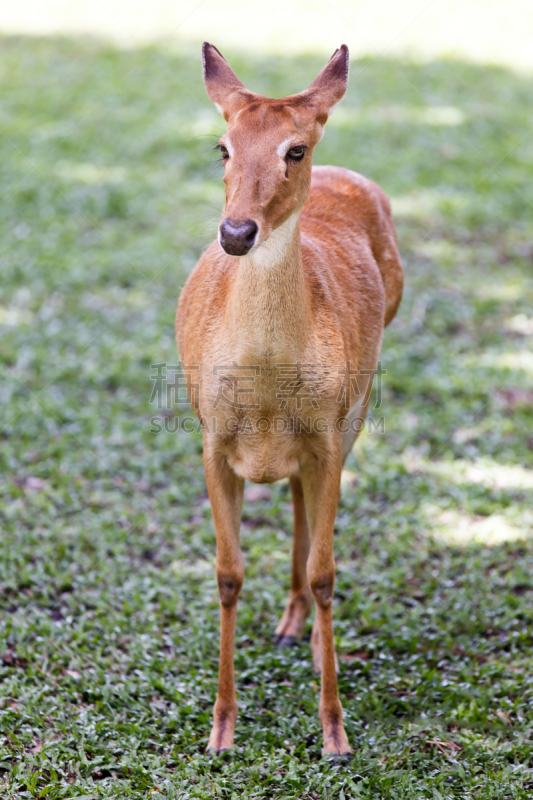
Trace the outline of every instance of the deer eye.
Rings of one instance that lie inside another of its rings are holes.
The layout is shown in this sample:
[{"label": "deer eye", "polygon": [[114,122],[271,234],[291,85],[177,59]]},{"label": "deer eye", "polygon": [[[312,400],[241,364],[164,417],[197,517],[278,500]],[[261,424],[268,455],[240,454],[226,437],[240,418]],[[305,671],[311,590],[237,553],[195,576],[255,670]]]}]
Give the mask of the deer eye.
[{"label": "deer eye", "polygon": [[217,146],[221,154],[221,157],[223,161],[228,160],[229,158],[229,153],[226,147],[220,144]]},{"label": "deer eye", "polygon": [[305,147],[301,146],[297,146],[290,149],[287,154],[287,157],[296,160],[301,160],[305,153]]}]

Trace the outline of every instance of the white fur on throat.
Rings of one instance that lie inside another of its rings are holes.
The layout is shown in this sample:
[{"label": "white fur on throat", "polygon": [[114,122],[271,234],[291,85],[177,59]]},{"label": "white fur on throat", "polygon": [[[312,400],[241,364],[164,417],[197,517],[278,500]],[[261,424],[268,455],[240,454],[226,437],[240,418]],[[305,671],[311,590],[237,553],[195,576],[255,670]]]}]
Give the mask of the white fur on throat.
[{"label": "white fur on throat", "polygon": [[300,211],[293,213],[282,225],[272,231],[267,240],[255,248],[245,257],[262,269],[267,269],[276,265],[283,261],[290,247],[296,226],[299,219]]},{"label": "white fur on throat", "polygon": [[232,324],[242,357],[250,360],[245,363],[257,364],[266,352],[274,353],[281,364],[291,360],[289,356],[293,351],[295,341],[302,336],[306,313],[305,291],[299,241],[294,240],[298,230],[299,210],[275,230],[263,244],[255,247],[245,256],[239,258],[239,268],[231,300],[232,314]]}]

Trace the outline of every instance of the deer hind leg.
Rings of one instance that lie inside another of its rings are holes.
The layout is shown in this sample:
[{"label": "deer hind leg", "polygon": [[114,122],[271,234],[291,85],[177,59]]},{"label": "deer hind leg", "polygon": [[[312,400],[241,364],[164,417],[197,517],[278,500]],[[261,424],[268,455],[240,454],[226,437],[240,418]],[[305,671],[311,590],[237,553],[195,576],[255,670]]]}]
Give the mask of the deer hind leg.
[{"label": "deer hind leg", "polygon": [[309,531],[306,514],[301,480],[299,476],[292,476],[290,482],[293,503],[294,523],[294,531],[292,561],[291,591],[288,603],[275,632],[275,642],[282,646],[289,646],[295,644],[302,636],[304,625],[312,604],[312,596],[307,580],[306,567],[309,550]]},{"label": "deer hind leg", "polygon": [[341,442],[336,442],[336,451],[321,463],[314,459],[302,465],[301,474],[310,533],[310,550],[307,565],[308,580],[316,606],[317,616],[316,629],[320,652],[321,686],[319,713],[323,731],[323,754],[346,755],[351,751],[342,720],[342,707],[338,696],[336,666],[332,618],[332,607],[335,572],[333,545],[334,524],[340,491],[340,479],[342,463]]},{"label": "deer hind leg", "polygon": [[244,565],[239,543],[239,534],[244,482],[233,473],[225,462],[211,456],[204,446],[204,461],[207,487],[211,503],[217,543],[216,571],[220,600],[220,653],[218,691],[213,713],[213,724],[207,749],[219,753],[233,747],[234,730],[238,711],[235,690],[234,667],[234,650],[237,604],[244,577]]}]

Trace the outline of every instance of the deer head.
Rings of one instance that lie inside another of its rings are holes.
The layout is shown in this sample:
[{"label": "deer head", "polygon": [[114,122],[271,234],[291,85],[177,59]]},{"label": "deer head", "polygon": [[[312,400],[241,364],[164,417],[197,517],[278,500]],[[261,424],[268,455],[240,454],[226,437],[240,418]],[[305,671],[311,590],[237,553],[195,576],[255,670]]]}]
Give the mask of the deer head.
[{"label": "deer head", "polygon": [[348,76],[348,47],[342,45],[307,89],[298,94],[279,99],[270,99],[253,93],[245,88],[218,50],[211,44],[203,43],[204,79],[208,95],[228,123],[228,128],[218,144],[224,166],[224,181],[226,188],[226,200],[219,228],[219,243],[226,253],[235,256],[244,256],[262,245],[274,231],[301,211],[310,190],[312,157],[313,149],[322,137],[324,126],[333,108],[345,94]]}]

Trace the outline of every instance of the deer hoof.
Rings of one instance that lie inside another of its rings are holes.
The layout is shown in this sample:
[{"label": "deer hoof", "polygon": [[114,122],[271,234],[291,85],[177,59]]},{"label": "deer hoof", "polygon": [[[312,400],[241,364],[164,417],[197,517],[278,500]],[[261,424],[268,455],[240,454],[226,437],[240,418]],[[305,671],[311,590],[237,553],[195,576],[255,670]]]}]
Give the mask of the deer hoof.
[{"label": "deer hoof", "polygon": [[322,758],[327,759],[331,763],[341,765],[348,765],[352,759],[353,755],[352,751],[347,751],[349,752],[337,754],[332,752],[322,753]]},{"label": "deer hoof", "polygon": [[284,647],[293,647],[298,645],[299,641],[295,636],[277,634],[274,638],[274,641],[277,646]]},{"label": "deer hoof", "polygon": [[211,756],[219,756],[225,753],[233,751],[231,750],[233,749],[228,747],[222,748],[217,750],[215,747],[207,745],[209,746],[206,749],[207,754]]}]

